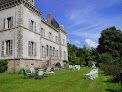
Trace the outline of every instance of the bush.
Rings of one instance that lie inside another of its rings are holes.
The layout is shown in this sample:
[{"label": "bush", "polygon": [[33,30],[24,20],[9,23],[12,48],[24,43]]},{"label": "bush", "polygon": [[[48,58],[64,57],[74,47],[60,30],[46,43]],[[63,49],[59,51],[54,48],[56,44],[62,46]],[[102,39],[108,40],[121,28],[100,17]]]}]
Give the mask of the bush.
[{"label": "bush", "polygon": [[106,74],[111,75],[112,75],[115,81],[119,81],[120,77],[120,71],[122,70],[120,66],[120,65],[115,64],[117,65],[113,64],[109,65],[105,64],[100,64],[100,67],[104,70]]},{"label": "bush", "polygon": [[55,66],[61,68],[61,64],[59,62],[57,63],[56,64]]},{"label": "bush", "polygon": [[23,74],[23,69],[19,69],[21,70],[16,71],[16,74]]},{"label": "bush", "polygon": [[41,68],[40,67],[36,68],[33,69],[37,70]]},{"label": "bush", "polygon": [[62,61],[67,64],[69,62],[66,60]]},{"label": "bush", "polygon": [[92,67],[92,65],[93,65],[91,61],[88,61],[88,67]]},{"label": "bush", "polygon": [[7,66],[8,62],[4,60],[0,60],[0,73],[2,73],[6,71],[8,67]]}]

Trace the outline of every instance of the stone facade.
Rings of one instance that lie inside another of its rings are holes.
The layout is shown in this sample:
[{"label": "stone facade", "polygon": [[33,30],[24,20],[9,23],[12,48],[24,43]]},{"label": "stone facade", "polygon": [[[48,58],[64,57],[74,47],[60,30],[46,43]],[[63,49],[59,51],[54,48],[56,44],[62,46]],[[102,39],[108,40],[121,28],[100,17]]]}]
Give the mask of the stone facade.
[{"label": "stone facade", "polygon": [[[41,17],[42,15],[42,13],[34,7],[34,2],[28,2],[25,0],[12,0],[10,1],[0,5],[0,19],[1,23],[0,28],[0,59],[3,60],[8,60],[8,72],[12,72],[15,70],[16,71],[22,68],[24,68],[28,69],[31,67],[44,67],[48,66],[49,59],[52,58],[52,63],[53,67],[57,62],[60,62],[62,66],[64,65],[63,60],[68,60],[67,41],[67,34],[64,30],[63,26],[58,25],[54,18],[53,21],[50,16],[49,14],[48,16],[48,20],[50,20],[50,22],[46,21]],[[15,61],[14,63],[14,59],[15,57]],[[53,22],[52,24],[50,23]]]}]

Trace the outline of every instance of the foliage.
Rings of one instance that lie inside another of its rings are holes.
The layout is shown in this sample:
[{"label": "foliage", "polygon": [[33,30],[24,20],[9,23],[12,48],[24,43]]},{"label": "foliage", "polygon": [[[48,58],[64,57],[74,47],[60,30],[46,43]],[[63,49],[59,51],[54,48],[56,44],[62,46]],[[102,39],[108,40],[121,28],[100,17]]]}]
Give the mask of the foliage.
[{"label": "foliage", "polygon": [[93,51],[95,52],[93,53],[99,53],[95,56],[97,57],[95,58],[98,62],[99,63],[103,63],[100,66],[105,72],[106,73],[111,75],[115,78],[113,79],[117,79],[114,81],[118,81],[119,77],[120,71],[122,68],[122,31],[118,30],[114,27],[110,27],[112,28],[108,28],[102,31],[101,36],[99,39],[99,45],[97,49]]},{"label": "foliage", "polygon": [[69,62],[66,60],[62,61],[67,64]]},{"label": "foliage", "polygon": [[36,70],[40,69],[40,67],[36,67],[38,68],[33,68]]},{"label": "foliage", "polygon": [[19,69],[21,70],[16,71],[16,74],[23,74],[23,69]]},{"label": "foliage", "polygon": [[[23,69],[21,69],[17,71],[16,72],[15,74],[23,74]],[[28,69],[26,69],[26,72],[28,73],[32,72]]]},{"label": "foliage", "polygon": [[108,28],[102,31],[101,36],[99,39],[99,45],[97,49],[100,55],[101,54],[106,53],[106,52],[110,54],[111,54],[112,58],[113,56],[114,61],[112,62],[117,63],[121,63],[122,57],[122,32],[121,31],[116,29],[115,27],[110,27],[112,28]]},{"label": "foliage", "polygon": [[0,60],[0,73],[2,73],[6,71],[8,67],[7,66],[8,62],[4,60]]},{"label": "foliage", "polygon": [[61,68],[61,65],[58,61],[55,66]]},{"label": "foliage", "polygon": [[91,67],[93,64],[90,60],[88,63],[88,67]]},{"label": "foliage", "polygon": [[122,71],[122,67],[121,69],[120,65],[111,64],[113,65],[107,64],[100,64],[100,67],[104,70],[106,74],[114,76],[113,77],[115,82],[118,81],[119,81],[120,77],[120,71]]},{"label": "foliage", "polygon": [[68,44],[68,56],[69,64],[74,65],[76,64],[80,65],[84,65],[88,66],[88,62],[93,60],[93,55],[90,54],[92,54],[92,50],[91,50],[85,47],[87,46],[82,47],[84,48],[79,48],[74,45],[73,45],[69,43]]}]

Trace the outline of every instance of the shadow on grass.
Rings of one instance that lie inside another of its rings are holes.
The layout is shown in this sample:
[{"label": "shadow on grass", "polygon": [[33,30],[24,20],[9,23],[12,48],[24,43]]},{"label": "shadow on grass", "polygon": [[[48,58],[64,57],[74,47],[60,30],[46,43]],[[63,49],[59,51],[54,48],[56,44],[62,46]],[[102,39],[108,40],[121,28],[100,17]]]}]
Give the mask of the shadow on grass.
[{"label": "shadow on grass", "polygon": [[114,79],[110,79],[106,81],[103,82],[107,82],[118,83],[120,82],[120,79],[118,78],[112,78]]},{"label": "shadow on grass", "polygon": [[86,80],[86,78],[82,78],[85,80]]},{"label": "shadow on grass", "polygon": [[118,90],[106,89],[105,88],[106,91],[111,92],[122,92],[122,89]]}]

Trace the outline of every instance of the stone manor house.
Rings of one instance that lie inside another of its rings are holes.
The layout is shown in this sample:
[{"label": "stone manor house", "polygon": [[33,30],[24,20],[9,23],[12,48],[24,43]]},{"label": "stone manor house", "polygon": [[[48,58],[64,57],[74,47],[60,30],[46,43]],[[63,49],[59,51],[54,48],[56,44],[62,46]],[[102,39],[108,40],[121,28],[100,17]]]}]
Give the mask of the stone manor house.
[{"label": "stone manor house", "polygon": [[28,69],[31,67],[43,67],[48,66],[50,58],[52,62],[52,66],[56,64],[59,61],[62,66],[64,65],[63,60],[68,60],[67,41],[67,34],[64,29],[63,25],[59,25],[54,18],[52,20],[50,14],[47,15],[47,19],[45,20],[40,16],[42,16],[42,12],[35,8],[34,3],[36,2],[33,0],[0,0],[0,60],[7,60],[8,62],[8,70],[6,71],[11,72],[16,71],[22,68]]}]

